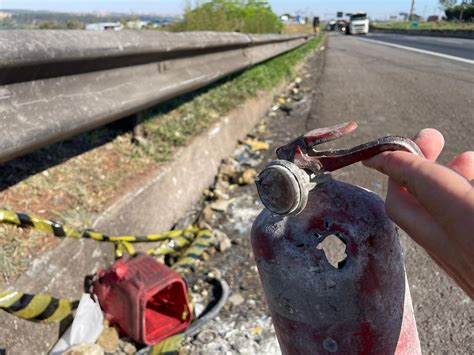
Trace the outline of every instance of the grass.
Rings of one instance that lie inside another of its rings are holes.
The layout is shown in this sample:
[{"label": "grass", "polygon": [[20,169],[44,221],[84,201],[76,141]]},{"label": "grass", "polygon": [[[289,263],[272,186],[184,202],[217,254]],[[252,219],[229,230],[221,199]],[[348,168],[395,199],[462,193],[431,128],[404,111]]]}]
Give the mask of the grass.
[{"label": "grass", "polygon": [[[442,30],[474,30],[474,23],[469,23],[449,22],[445,21],[433,22],[429,22],[426,21],[422,22],[418,22],[419,25],[418,30],[429,30],[433,29]],[[393,22],[391,23],[375,23],[372,25],[374,28],[387,29],[410,29],[410,22]]]},{"label": "grass", "polygon": [[[176,148],[185,145],[191,138],[204,130],[234,108],[263,91],[268,91],[295,75],[294,66],[301,61],[321,42],[322,38],[316,38],[299,48],[202,89],[176,98],[144,112],[144,127],[147,134],[145,144],[137,145],[132,143],[132,134],[118,124],[110,125],[75,137],[0,166],[2,177],[0,184],[0,207],[38,215],[60,221],[81,228],[88,227],[106,205],[129,186],[164,162],[172,159]],[[11,226],[0,225],[0,268],[4,282],[12,280],[28,267],[29,263],[40,253],[56,245],[59,240],[33,231],[17,229]]]},{"label": "grass", "polygon": [[45,236],[34,230],[19,230],[12,226],[0,225],[0,280],[7,282],[18,274],[18,272],[26,268],[36,255],[53,247],[59,243],[59,240],[51,236]]}]

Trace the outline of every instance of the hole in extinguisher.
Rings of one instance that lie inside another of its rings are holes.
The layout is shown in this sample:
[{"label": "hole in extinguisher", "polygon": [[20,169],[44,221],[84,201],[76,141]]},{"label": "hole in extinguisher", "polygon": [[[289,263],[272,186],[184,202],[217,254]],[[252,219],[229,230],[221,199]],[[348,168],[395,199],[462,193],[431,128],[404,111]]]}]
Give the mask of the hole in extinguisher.
[{"label": "hole in extinguisher", "polygon": [[344,240],[336,235],[332,234],[325,237],[316,247],[317,249],[322,250],[325,254],[325,256],[328,261],[330,265],[337,269],[343,267],[345,263],[347,258],[346,249],[346,244]]}]

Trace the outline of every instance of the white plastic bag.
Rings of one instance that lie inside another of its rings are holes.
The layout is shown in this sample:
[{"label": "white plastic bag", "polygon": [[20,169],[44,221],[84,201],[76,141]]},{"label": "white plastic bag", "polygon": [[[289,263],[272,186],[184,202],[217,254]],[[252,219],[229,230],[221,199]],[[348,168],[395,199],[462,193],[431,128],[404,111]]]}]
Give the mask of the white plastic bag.
[{"label": "white plastic bag", "polygon": [[99,304],[94,302],[89,294],[83,294],[78,307],[72,324],[58,341],[50,353],[52,355],[60,355],[69,348],[74,345],[84,343],[95,343],[99,337],[103,329],[103,315],[101,310]]}]

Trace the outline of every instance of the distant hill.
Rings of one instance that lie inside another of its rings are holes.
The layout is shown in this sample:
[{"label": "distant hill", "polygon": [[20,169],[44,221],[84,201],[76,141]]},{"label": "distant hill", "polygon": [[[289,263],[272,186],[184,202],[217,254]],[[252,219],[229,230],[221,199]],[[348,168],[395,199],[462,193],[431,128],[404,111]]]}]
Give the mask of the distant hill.
[{"label": "distant hill", "polygon": [[134,20],[150,21],[156,23],[170,23],[180,20],[176,17],[160,15],[146,14],[141,15],[137,14],[107,13],[77,13],[57,12],[41,10],[37,11],[29,10],[7,9],[0,9],[0,29],[83,29],[87,23],[106,22],[123,22]]}]

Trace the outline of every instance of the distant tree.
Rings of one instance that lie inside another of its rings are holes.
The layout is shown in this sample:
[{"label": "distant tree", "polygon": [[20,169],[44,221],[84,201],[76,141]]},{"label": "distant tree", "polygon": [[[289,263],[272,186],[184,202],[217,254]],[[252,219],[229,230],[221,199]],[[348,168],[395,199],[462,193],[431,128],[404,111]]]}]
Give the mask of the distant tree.
[{"label": "distant tree", "polygon": [[464,3],[465,4],[460,4],[453,7],[445,10],[446,17],[448,21],[457,20],[469,22],[473,22],[474,20],[474,4],[470,4]]},{"label": "distant tree", "polygon": [[439,0],[439,6],[441,10],[446,10],[455,6],[457,2],[457,0]]},{"label": "distant tree", "polygon": [[56,23],[52,21],[47,21],[40,23],[38,27],[40,29],[63,29],[66,27],[59,25],[61,24]]},{"label": "distant tree", "polygon": [[0,28],[35,29],[33,28],[52,29],[83,28],[85,23],[104,22],[118,22],[121,18],[122,15],[114,14],[103,16],[92,14],[79,14],[43,11],[19,10],[9,10],[12,14],[10,21],[0,21]]},{"label": "distant tree", "polygon": [[14,20],[10,17],[6,17],[0,20],[0,29],[13,29],[15,28],[15,24]]},{"label": "distant tree", "polygon": [[84,29],[85,27],[84,23],[81,22],[75,19],[71,19],[66,22],[66,28],[69,29]]},{"label": "distant tree", "polygon": [[193,8],[189,2],[187,3],[183,21],[173,27],[177,31],[219,31],[251,33],[275,33],[281,30],[282,25],[278,17],[272,10],[267,1],[253,0],[212,0],[208,2],[200,4]]}]

